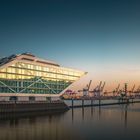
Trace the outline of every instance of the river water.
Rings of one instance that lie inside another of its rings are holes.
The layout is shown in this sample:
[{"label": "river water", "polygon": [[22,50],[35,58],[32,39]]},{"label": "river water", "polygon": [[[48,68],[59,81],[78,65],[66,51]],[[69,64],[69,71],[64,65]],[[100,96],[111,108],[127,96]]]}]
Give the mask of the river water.
[{"label": "river water", "polygon": [[62,113],[52,114],[47,115],[45,114],[40,114],[18,117],[19,116],[10,117],[6,116],[6,117],[1,116],[0,123],[0,140],[105,140],[109,139],[118,140],[126,140],[124,139],[130,140],[134,139],[135,140],[140,140],[140,103],[133,103],[135,104],[123,105],[117,105],[97,107],[74,108]]}]

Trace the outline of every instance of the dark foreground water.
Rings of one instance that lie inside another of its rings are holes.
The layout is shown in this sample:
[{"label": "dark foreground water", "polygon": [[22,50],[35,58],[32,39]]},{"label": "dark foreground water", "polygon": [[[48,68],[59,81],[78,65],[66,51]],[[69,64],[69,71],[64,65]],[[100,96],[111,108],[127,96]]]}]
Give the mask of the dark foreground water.
[{"label": "dark foreground water", "polygon": [[99,107],[92,107],[72,109],[66,112],[52,115],[44,115],[46,114],[36,115],[38,114],[28,117],[21,117],[15,116],[11,118],[7,116],[1,116],[0,123],[0,140],[105,140],[109,139],[118,140],[126,140],[124,139],[130,140],[135,139],[140,140],[140,106],[139,102],[134,104],[124,105],[119,105]]}]

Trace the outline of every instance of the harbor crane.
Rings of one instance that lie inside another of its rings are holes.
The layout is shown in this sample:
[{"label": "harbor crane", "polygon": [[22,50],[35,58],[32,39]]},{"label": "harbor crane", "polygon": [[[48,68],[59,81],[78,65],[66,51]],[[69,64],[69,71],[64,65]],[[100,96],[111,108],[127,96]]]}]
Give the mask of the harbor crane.
[{"label": "harbor crane", "polygon": [[84,88],[82,90],[78,90],[78,92],[83,92],[83,96],[88,96],[89,95],[89,91],[92,81],[93,80],[90,80],[88,85]]},{"label": "harbor crane", "polygon": [[104,88],[106,83],[104,81],[102,88],[101,86],[100,92],[103,92]]},{"label": "harbor crane", "polygon": [[118,84],[117,88],[116,88],[112,91],[107,92],[106,90],[104,93],[104,95],[109,95],[107,94],[112,93],[114,97],[116,92],[116,95],[120,94],[119,93],[120,84]]},{"label": "harbor crane", "polygon": [[140,91],[140,85],[137,90],[138,94]]},{"label": "harbor crane", "polygon": [[120,85],[119,83],[117,87],[113,92],[113,96],[115,96],[115,94],[118,95],[119,93]]},{"label": "harbor crane", "polygon": [[103,92],[104,88],[106,83],[104,82],[102,86],[102,82],[101,80],[99,87],[97,94],[99,98],[100,97],[102,92]]},{"label": "harbor crane", "polygon": [[130,96],[134,93],[135,85],[134,83],[134,85],[130,91],[129,92],[129,96]]},{"label": "harbor crane", "polygon": [[138,86],[137,90],[133,92],[137,95],[138,96],[139,96],[140,90],[140,86]]},{"label": "harbor crane", "polygon": [[118,93],[120,86],[120,84],[118,84],[118,87],[117,87],[115,92]]},{"label": "harbor crane", "polygon": [[100,84],[95,87],[92,91],[89,91],[89,92],[94,94],[95,95],[97,91],[98,93],[101,83],[101,81]]},{"label": "harbor crane", "polygon": [[99,84],[100,85],[97,85],[95,89],[94,88],[93,92],[99,92],[101,88],[102,82],[101,80]]},{"label": "harbor crane", "polygon": [[128,93],[127,88],[128,87],[126,82],[124,85],[124,87],[122,91],[121,89],[119,93],[122,98],[129,96],[126,94]]},{"label": "harbor crane", "polygon": [[135,87],[135,85],[134,85],[131,91],[133,94]]},{"label": "harbor crane", "polygon": [[102,86],[102,81],[100,81],[99,85],[98,85],[91,91],[88,92],[93,93],[94,93],[95,96],[99,96],[100,98],[100,94],[103,92],[105,85],[105,81]]}]

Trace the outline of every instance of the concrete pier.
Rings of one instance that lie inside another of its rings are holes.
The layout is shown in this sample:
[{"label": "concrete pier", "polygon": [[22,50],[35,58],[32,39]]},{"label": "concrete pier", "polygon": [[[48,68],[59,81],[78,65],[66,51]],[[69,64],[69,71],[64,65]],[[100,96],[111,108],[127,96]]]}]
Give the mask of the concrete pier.
[{"label": "concrete pier", "polygon": [[42,102],[36,102],[38,101],[33,102],[29,102],[13,101],[6,102],[8,101],[4,102],[0,102],[0,113],[19,113],[28,112],[43,111],[47,111],[45,112],[49,111],[50,113],[50,111],[54,112],[52,111],[68,110],[70,108],[63,102],[51,102],[51,103],[40,101]]},{"label": "concrete pier", "polygon": [[64,101],[67,105],[68,106],[71,108],[86,107],[94,106],[98,106],[113,105],[125,104],[134,103],[140,103],[140,99],[125,99],[121,100],[115,99],[110,99],[106,100],[108,99],[103,100],[99,99],[93,100],[94,99],[89,100],[91,99],[83,100],[85,99],[77,100],[71,99],[73,100],[64,100]]}]

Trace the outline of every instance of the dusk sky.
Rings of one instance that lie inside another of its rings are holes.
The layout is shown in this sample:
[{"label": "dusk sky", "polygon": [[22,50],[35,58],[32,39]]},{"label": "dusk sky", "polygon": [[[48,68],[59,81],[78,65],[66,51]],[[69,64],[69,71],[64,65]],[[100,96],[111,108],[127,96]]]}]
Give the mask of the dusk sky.
[{"label": "dusk sky", "polygon": [[106,88],[109,89],[114,88],[119,83],[129,83],[130,89],[134,83],[140,85],[140,0],[66,0],[33,0],[7,1],[5,0],[4,2],[0,1],[0,55],[1,57],[13,54],[26,52],[30,52],[40,57],[55,61],[64,66],[83,70],[88,72],[88,75],[84,77],[81,81],[75,84],[74,89],[79,88],[85,85],[92,78],[94,87],[101,80],[108,82]]}]

